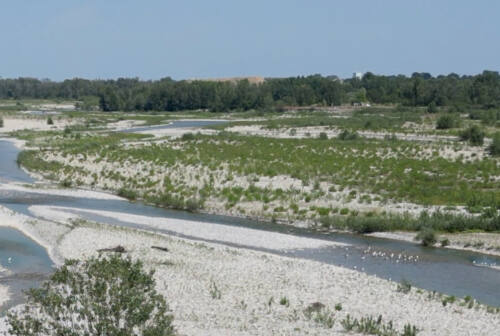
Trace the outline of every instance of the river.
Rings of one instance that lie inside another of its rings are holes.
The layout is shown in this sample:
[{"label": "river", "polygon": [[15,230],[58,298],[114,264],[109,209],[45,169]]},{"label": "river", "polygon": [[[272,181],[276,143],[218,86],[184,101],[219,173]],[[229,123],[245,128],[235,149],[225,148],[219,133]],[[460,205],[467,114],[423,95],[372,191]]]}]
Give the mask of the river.
[{"label": "river", "polygon": [[[441,248],[423,247],[414,243],[342,233],[320,233],[312,230],[225,216],[210,215],[168,210],[145,205],[139,202],[130,202],[123,200],[99,200],[91,198],[47,195],[29,191],[9,190],[0,190],[0,204],[12,210],[29,216],[36,217],[28,208],[38,205],[72,208],[66,211],[77,214],[84,218],[105,223],[145,229],[197,240],[214,242],[244,248],[248,248],[291,257],[309,259],[353,269],[396,281],[407,280],[418,287],[460,297],[469,295],[481,302],[494,306],[500,306],[500,271],[494,266],[500,266],[500,257],[465,251]],[[159,227],[152,228],[145,223],[128,221],[92,212],[96,210],[110,211],[118,213],[145,216],[149,218],[173,218],[213,224],[228,227],[241,227],[330,241],[344,243],[349,246],[291,250],[277,250],[257,248],[251,245],[230,243],[222,239],[207,239],[195,235],[184,235]],[[0,273],[0,284],[9,285],[14,297],[8,304],[0,308],[0,312],[13,305],[22,301],[21,290],[37,285],[50,274],[53,266],[45,250],[16,230],[0,228],[0,265],[11,274],[6,276]],[[15,162],[19,150],[10,141],[0,140],[0,183],[33,183],[33,179],[18,167]],[[185,123],[174,123],[164,127],[186,127]],[[187,124],[191,127],[205,125],[198,122]]]}]

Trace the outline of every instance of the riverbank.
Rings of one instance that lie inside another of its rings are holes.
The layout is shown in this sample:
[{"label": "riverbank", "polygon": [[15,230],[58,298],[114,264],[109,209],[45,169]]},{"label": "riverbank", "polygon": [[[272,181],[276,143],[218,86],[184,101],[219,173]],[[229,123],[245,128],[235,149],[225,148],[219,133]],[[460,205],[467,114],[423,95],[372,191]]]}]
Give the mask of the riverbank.
[{"label": "riverbank", "polygon": [[[453,249],[476,252],[489,255],[500,256],[500,233],[477,232],[455,233],[441,233],[443,232],[436,234],[437,241],[436,246]],[[368,234],[369,236],[409,242],[418,243],[415,238],[419,234],[416,232],[410,232],[395,231],[391,232],[376,232]]]},{"label": "riverbank", "polygon": [[[269,177],[253,175],[245,176],[234,173],[226,166],[220,166],[218,170],[212,171],[203,166],[184,165],[178,161],[173,165],[164,165],[147,161],[127,160],[123,163],[92,155],[76,155],[44,151],[44,161],[61,163],[65,168],[58,171],[50,171],[49,174],[58,174],[58,180],[72,182],[88,189],[88,192],[81,189],[75,193],[65,189],[46,191],[40,189],[36,192],[41,193],[82,196],[111,195],[98,193],[101,191],[118,193],[141,200],[153,205],[180,206],[169,202],[181,202],[174,194],[189,191],[195,201],[199,198],[201,182],[211,181],[212,192],[205,196],[202,208],[195,204],[195,210],[210,214],[233,216],[265,221],[273,221],[283,224],[299,227],[318,225],[321,213],[325,211],[331,215],[345,214],[363,217],[367,213],[375,217],[388,213],[404,216],[408,215],[416,217],[423,212],[433,213],[439,211],[461,215],[467,215],[465,207],[425,206],[407,202],[389,202],[378,200],[376,195],[358,193],[355,189],[343,188],[322,182],[317,185],[306,185],[299,179],[284,175]],[[500,240],[498,234],[492,233],[481,235],[469,233],[459,234],[438,233],[439,241],[449,239],[449,248],[475,251],[500,256]],[[381,232],[380,237],[403,240],[413,239],[416,234]],[[169,186],[176,185],[175,189],[170,191],[165,204],[158,200],[161,196],[167,181]],[[123,151],[149,150],[147,144],[143,143],[125,147]],[[26,172],[40,181],[44,179],[44,174],[30,170]],[[234,190],[239,190],[241,200],[233,205],[231,200],[235,195]],[[251,201],[243,199],[249,196],[244,188],[251,189],[256,193],[249,195],[258,198]],[[30,188],[8,186],[24,192],[31,192]],[[21,149],[24,144],[18,140],[12,140]],[[185,142],[174,142],[171,146],[183,146]],[[142,192],[141,184],[146,184],[150,186]],[[273,200],[273,194],[282,195]],[[312,197],[308,200],[309,195],[321,195]],[[193,193],[192,188],[199,189]],[[266,202],[265,197],[271,198]],[[46,180],[49,184],[54,182]]]},{"label": "riverbank", "polygon": [[[32,224],[33,230],[39,233],[39,239],[53,242],[52,246],[62,257],[82,259],[96,254],[98,249],[122,245],[132,258],[142,260],[147,267],[156,270],[157,289],[165,296],[175,317],[174,322],[181,335],[302,335],[306,333],[317,335],[344,335],[340,321],[348,315],[358,318],[369,315],[376,317],[382,313],[384,321],[392,320],[396,329],[401,330],[405,324],[411,323],[421,330],[418,335],[492,335],[500,326],[500,314],[487,312],[484,307],[473,304],[473,310],[461,304],[461,300],[445,305],[441,304],[443,298],[426,291],[412,289],[406,294],[399,290],[396,283],[355,271],[311,261],[286,258],[261,252],[233,248],[211,243],[202,243],[145,231],[81,221],[53,224],[61,228],[47,227],[46,223],[36,220]],[[336,320],[332,329],[308,316],[304,311],[315,301],[325,306],[324,311]],[[151,246],[167,247],[168,251],[161,251]],[[54,232],[59,232],[57,239],[47,239],[54,236]]]},{"label": "riverbank", "polygon": [[57,248],[57,239],[62,235],[69,230],[69,227],[48,221],[39,220],[13,211],[2,206],[0,206],[0,227],[9,227],[18,230],[42,247],[45,248],[49,256],[56,265],[61,265],[64,259],[58,251]]}]

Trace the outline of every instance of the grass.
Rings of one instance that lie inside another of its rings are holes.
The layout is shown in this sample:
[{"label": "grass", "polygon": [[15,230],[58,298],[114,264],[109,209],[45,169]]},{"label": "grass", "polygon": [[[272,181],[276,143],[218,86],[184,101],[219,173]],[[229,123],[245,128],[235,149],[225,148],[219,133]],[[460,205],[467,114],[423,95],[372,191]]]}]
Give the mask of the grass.
[{"label": "grass", "polygon": [[283,296],[282,298],[281,296],[280,302],[279,300],[280,305],[286,306],[288,307],[290,303],[289,299],[285,296]]},{"label": "grass", "polygon": [[[311,124],[351,122],[352,130],[345,129],[338,138],[327,139],[326,133],[315,139],[279,139],[238,135],[222,131],[218,135],[212,136],[188,133],[177,139],[158,144],[131,145],[148,139],[148,135],[98,132],[85,125],[73,127],[67,131],[51,131],[41,132],[19,131],[15,135],[41,147],[41,152],[22,152],[18,163],[59,181],[66,179],[110,189],[131,200],[140,199],[159,206],[192,211],[203,209],[207,201],[216,202],[226,211],[247,215],[245,204],[257,204],[263,216],[278,219],[313,221],[325,229],[349,229],[360,233],[395,230],[420,230],[427,226],[437,231],[455,232],[472,229],[498,231],[497,210],[500,206],[500,179],[494,178],[498,173],[498,159],[487,156],[482,160],[458,155],[456,159],[445,159],[439,153],[444,144],[424,144],[401,140],[390,136],[380,140],[360,138],[356,133],[361,119],[365,121],[380,117],[400,126],[409,120],[422,121],[424,114],[419,110],[366,109],[353,112],[352,118],[332,118],[330,114],[322,113],[262,121],[267,126],[273,123],[300,126]],[[386,203],[409,202],[424,206],[444,206],[455,211],[458,206],[464,206],[477,217],[448,216],[445,212],[416,219],[405,216],[391,216],[378,212],[364,212],[352,207],[353,203],[383,208]],[[99,172],[90,174],[84,169],[45,159],[47,151],[81,162],[107,163],[108,167],[131,166],[131,174],[125,174],[113,168],[104,168]],[[270,182],[267,186],[262,181],[284,178],[295,182],[293,186],[281,188]],[[449,151],[460,151],[464,144],[447,144]],[[123,114],[111,113],[109,120],[121,119]],[[165,120],[167,114],[143,116]]]},{"label": "grass", "polygon": [[60,149],[72,153],[95,153],[122,161],[127,158],[144,161],[151,161],[171,165],[178,163],[189,165],[201,164],[210,168],[226,164],[231,172],[242,175],[252,175],[269,176],[286,175],[297,178],[306,183],[311,180],[319,179],[381,195],[385,198],[408,201],[421,204],[444,205],[465,205],[473,198],[483,205],[487,203],[500,204],[500,181],[490,181],[489,176],[495,174],[497,162],[491,159],[464,163],[454,162],[437,157],[422,160],[412,156],[420,150],[417,145],[403,142],[365,141],[361,140],[348,142],[332,139],[325,141],[318,141],[314,139],[266,139],[255,137],[246,137],[226,134],[216,137],[196,135],[196,141],[185,142],[181,148],[175,150],[170,146],[150,146],[145,148],[115,151],[102,147],[103,143],[110,140],[88,139],[81,143],[67,144]]},{"label": "grass", "polygon": [[393,327],[392,320],[384,324],[382,314],[376,319],[371,316],[363,317],[359,319],[353,318],[349,314],[340,322],[346,332],[354,332],[362,334],[370,335],[385,336],[416,336],[418,333],[418,329],[413,325],[408,324],[404,326],[403,331],[399,332]]},{"label": "grass", "polygon": [[[450,233],[465,232],[476,230],[487,232],[500,232],[500,216],[488,218],[479,216],[474,217],[440,212],[436,212],[429,214],[423,211],[418,217],[414,217],[407,215],[379,215],[371,217],[349,217],[335,216],[323,217],[318,224],[324,228],[353,231],[357,233],[366,233],[390,231],[420,231],[431,230]],[[421,239],[426,237],[419,237]]]},{"label": "grass", "polygon": [[215,299],[220,300],[222,296],[222,294],[220,290],[217,286],[215,282],[212,280],[210,283],[209,292],[212,299]]},{"label": "grass", "polygon": [[320,126],[337,127],[353,131],[362,130],[382,131],[380,130],[396,131],[409,130],[402,127],[407,122],[422,123],[423,110],[419,109],[395,108],[364,108],[353,112],[350,116],[332,117],[331,113],[319,111],[315,112],[304,112],[289,116],[277,115],[275,118],[267,116],[269,120],[235,122],[228,125],[220,125],[215,128],[221,129],[236,125],[261,125],[268,129],[289,128],[297,128],[313,126]]}]

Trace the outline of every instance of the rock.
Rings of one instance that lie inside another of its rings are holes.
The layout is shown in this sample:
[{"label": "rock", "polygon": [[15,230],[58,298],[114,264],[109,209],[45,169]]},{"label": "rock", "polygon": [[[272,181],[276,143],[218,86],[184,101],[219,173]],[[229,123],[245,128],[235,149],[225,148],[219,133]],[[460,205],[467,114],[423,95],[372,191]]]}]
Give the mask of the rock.
[{"label": "rock", "polygon": [[119,245],[118,246],[110,248],[106,248],[97,250],[97,252],[110,252],[121,253],[125,253],[126,251],[126,250],[123,246]]},{"label": "rock", "polygon": [[164,252],[169,252],[168,248],[164,247],[156,246],[151,246],[152,249],[156,249]]}]

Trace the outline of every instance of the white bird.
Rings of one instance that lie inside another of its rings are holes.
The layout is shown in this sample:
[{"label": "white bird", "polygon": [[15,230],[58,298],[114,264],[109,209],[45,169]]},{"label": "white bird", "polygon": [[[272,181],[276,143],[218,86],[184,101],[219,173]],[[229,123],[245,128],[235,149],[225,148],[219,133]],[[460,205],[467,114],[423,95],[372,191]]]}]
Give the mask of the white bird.
[{"label": "white bird", "polygon": [[8,263],[11,264],[12,263],[12,259],[10,256],[8,259]]}]

